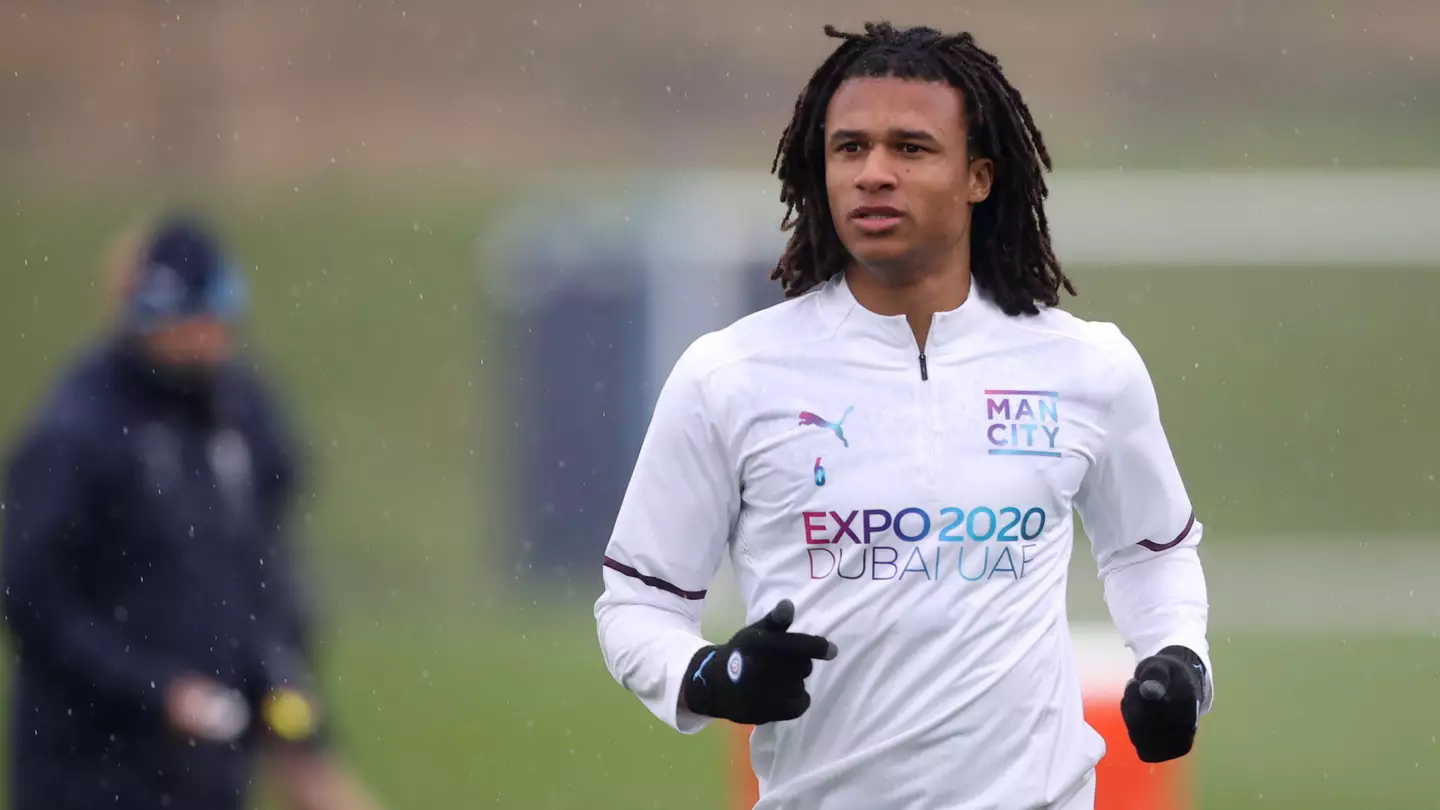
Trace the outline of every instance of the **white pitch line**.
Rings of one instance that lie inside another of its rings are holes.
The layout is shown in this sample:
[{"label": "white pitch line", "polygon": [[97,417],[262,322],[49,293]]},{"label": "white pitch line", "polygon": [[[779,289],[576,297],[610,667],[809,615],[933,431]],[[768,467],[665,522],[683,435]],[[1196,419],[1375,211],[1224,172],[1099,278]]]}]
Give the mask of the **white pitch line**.
[{"label": "white pitch line", "polygon": [[[1316,535],[1306,536],[1245,535],[1204,542],[1201,548],[1211,606],[1210,623],[1212,637],[1230,635],[1368,636],[1377,634],[1440,635],[1440,537],[1413,535]],[[1106,624],[1109,620],[1087,541],[1079,539],[1072,556],[1068,602],[1073,622]],[[728,561],[711,587],[705,611],[706,632],[723,633],[738,629],[741,611]]]},{"label": "white pitch line", "polygon": [[[1201,557],[1206,573],[1212,634],[1240,633],[1326,635],[1393,633],[1400,634],[1432,634],[1440,632],[1440,537],[1377,535],[1231,536],[1201,544]],[[1081,619],[1102,619],[1107,617],[1087,545],[1081,541],[1072,560],[1070,602],[1073,615]]]}]

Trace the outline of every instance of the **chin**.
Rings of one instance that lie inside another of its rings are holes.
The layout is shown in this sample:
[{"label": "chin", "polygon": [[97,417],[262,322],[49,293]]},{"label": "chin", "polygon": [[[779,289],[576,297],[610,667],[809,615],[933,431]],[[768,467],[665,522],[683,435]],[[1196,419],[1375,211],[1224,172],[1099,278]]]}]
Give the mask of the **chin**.
[{"label": "chin", "polygon": [[906,276],[913,263],[912,252],[903,244],[897,241],[888,243],[876,241],[869,244],[861,244],[850,250],[850,254],[858,265],[871,274],[883,278],[897,279]]}]

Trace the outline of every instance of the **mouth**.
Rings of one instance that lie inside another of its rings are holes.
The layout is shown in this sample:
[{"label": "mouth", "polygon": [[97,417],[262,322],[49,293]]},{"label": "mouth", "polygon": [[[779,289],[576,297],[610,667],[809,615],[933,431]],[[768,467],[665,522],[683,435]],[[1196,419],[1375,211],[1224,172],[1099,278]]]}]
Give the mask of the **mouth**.
[{"label": "mouth", "polygon": [[862,233],[879,234],[892,229],[899,224],[903,214],[899,209],[887,206],[863,206],[853,209],[850,213],[850,219]]}]

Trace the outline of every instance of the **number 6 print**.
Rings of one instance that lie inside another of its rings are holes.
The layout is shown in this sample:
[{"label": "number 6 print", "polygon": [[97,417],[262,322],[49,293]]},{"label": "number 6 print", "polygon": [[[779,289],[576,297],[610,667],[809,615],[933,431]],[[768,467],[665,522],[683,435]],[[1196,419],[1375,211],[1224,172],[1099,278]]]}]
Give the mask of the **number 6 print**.
[{"label": "number 6 print", "polygon": [[821,458],[817,457],[814,468],[814,479],[816,486],[824,486],[826,482],[826,473],[824,468],[821,464]]}]

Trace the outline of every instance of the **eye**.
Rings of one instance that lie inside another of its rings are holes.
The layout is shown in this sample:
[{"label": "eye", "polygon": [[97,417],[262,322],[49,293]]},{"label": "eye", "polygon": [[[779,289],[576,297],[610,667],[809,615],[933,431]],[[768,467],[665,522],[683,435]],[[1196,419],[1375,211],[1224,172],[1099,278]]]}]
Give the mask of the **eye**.
[{"label": "eye", "polygon": [[861,145],[857,142],[851,141],[850,141],[839,144],[836,148],[836,152],[857,152],[861,149]]},{"label": "eye", "polygon": [[910,143],[904,143],[899,145],[899,148],[903,153],[915,155],[924,153],[926,150],[922,147],[916,144]]}]

